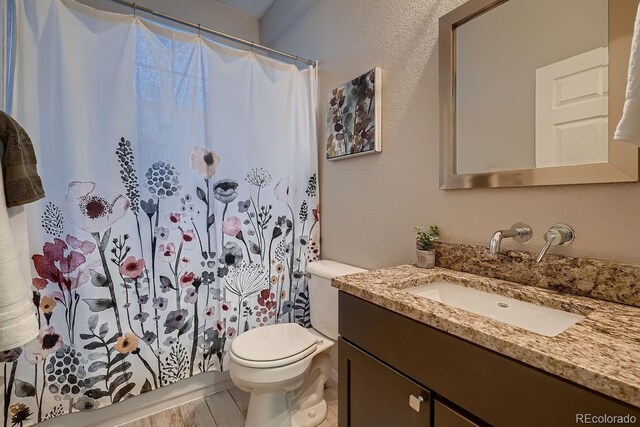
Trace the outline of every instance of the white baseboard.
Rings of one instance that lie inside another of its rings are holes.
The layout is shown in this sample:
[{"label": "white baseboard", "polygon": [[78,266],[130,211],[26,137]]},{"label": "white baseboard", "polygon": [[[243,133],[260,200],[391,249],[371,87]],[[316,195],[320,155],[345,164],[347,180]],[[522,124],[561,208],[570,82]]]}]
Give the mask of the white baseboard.
[{"label": "white baseboard", "polygon": [[38,423],[38,427],[112,427],[131,422],[199,398],[232,388],[233,384],[228,372],[207,372],[180,381],[174,384],[166,386],[106,407],[87,412],[78,412],[57,417]]}]

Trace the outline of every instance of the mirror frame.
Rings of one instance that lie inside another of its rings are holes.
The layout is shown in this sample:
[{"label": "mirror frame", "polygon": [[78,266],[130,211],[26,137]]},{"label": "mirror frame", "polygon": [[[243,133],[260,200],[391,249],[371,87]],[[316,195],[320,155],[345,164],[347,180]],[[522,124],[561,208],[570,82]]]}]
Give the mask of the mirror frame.
[{"label": "mirror frame", "polygon": [[482,173],[456,174],[456,28],[479,15],[509,0],[470,0],[439,19],[439,68],[440,124],[440,189],[458,189],[512,187],[608,183],[637,182],[640,176],[640,163],[639,148],[631,144],[613,140],[613,134],[622,114],[625,97],[630,48],[638,0],[608,0],[609,82],[608,162],[581,165],[499,171]]}]

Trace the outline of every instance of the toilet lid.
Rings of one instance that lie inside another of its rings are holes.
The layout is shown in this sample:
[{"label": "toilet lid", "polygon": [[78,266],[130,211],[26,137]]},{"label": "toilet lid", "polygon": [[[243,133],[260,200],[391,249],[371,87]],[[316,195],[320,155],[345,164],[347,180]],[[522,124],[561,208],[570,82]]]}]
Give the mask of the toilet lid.
[{"label": "toilet lid", "polygon": [[[310,354],[315,348],[318,338],[296,323],[287,323],[267,326],[254,329],[240,335],[231,343],[231,352],[236,358],[254,362],[276,362],[280,360],[292,363]],[[301,355],[296,359],[295,355]]]}]

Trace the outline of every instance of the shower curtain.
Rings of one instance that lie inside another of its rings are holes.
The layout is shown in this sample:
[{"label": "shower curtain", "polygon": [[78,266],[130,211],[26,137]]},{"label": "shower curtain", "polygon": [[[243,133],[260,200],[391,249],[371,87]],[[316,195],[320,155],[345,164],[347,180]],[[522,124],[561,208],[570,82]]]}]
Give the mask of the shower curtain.
[{"label": "shower curtain", "polygon": [[309,327],[309,313],[306,265],[319,257],[317,188],[315,72],[232,48],[135,17],[98,11],[70,0],[23,0],[16,3],[16,50],[12,113],[34,140],[47,198],[29,208],[33,295],[41,327],[40,337],[24,347],[0,354],[4,380],[4,425],[28,425],[54,416],[108,405],[205,371],[226,369],[227,352],[234,337],[252,328],[280,322],[296,322]]}]

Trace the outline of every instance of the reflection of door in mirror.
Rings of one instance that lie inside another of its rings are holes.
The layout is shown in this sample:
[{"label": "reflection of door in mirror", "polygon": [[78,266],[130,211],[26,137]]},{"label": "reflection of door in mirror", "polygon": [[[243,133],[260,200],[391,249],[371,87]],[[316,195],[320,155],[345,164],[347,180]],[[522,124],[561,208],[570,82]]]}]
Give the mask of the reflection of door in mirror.
[{"label": "reflection of door in mirror", "polygon": [[549,167],[608,162],[608,49],[600,47],[588,52],[583,53],[537,69],[536,74],[536,130],[535,141],[536,167]]},{"label": "reflection of door in mirror", "polygon": [[455,101],[456,173],[464,174],[607,162],[608,151],[606,73],[608,37],[608,0],[509,0],[463,23],[455,29],[456,97]]}]

